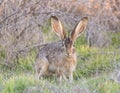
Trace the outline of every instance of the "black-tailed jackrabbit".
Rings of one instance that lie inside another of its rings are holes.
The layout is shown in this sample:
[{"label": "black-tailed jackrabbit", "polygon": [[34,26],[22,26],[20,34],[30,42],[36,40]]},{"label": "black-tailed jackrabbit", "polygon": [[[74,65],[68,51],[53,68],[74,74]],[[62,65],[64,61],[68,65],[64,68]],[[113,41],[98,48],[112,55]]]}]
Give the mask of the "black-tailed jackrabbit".
[{"label": "black-tailed jackrabbit", "polygon": [[66,77],[69,77],[70,80],[73,80],[73,71],[75,70],[77,63],[77,57],[75,49],[73,45],[75,40],[76,40],[76,39],[80,34],[80,33],[84,31],[86,27],[88,22],[88,18],[86,17],[82,18],[80,22],[76,25],[75,29],[72,31],[71,35],[67,37],[66,34],[66,32],[64,30],[61,22],[57,17],[53,16],[51,18],[51,24],[54,31],[57,35],[61,37],[62,40],[57,42],[53,42],[49,44],[47,44],[40,50],[38,55],[37,55],[35,64],[36,74],[38,78],[42,76],[48,76],[52,74],[54,74],[58,76],[61,81],[62,78],[66,80]]}]

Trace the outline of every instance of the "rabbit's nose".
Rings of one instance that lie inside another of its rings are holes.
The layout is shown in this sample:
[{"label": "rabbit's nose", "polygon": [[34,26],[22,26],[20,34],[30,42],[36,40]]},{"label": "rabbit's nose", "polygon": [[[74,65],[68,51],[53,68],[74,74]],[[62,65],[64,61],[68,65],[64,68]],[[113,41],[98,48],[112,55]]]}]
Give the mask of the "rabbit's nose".
[{"label": "rabbit's nose", "polygon": [[70,53],[65,54],[68,56],[69,56],[73,55]]}]

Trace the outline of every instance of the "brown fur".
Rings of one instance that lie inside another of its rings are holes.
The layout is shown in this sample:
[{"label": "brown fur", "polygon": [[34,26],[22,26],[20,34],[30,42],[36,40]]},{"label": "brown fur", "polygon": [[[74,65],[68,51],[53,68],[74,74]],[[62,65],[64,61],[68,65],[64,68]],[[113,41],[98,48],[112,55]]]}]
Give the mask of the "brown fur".
[{"label": "brown fur", "polygon": [[53,16],[51,19],[51,23],[55,33],[59,36],[60,36],[62,40],[58,42],[53,42],[49,44],[46,44],[40,51],[36,58],[35,66],[36,72],[36,74],[38,78],[44,76],[48,76],[52,74],[54,74],[59,77],[60,81],[62,78],[66,80],[67,78],[68,76],[70,80],[73,80],[73,73],[76,67],[77,63],[77,57],[76,52],[74,46],[73,47],[74,42],[80,33],[84,31],[86,27],[88,19],[86,17],[81,20],[72,32],[71,35],[72,36],[66,37],[66,34],[64,30],[61,22],[57,17]]}]

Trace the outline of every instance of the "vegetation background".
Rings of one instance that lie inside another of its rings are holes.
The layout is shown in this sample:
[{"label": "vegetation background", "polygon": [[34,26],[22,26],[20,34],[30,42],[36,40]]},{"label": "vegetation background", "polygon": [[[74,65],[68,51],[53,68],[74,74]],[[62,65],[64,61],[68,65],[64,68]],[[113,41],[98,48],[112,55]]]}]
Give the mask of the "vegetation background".
[{"label": "vegetation background", "polygon": [[[120,0],[0,0],[0,93],[120,93]],[[89,23],[87,28],[85,32],[76,40],[75,46],[77,50],[78,56],[78,62],[77,67],[74,73],[74,83],[64,82],[60,85],[57,84],[55,77],[48,77],[38,80],[35,79],[34,74],[35,74],[34,69],[34,63],[36,55],[42,47],[41,45],[49,42],[56,41],[60,39],[53,33],[51,28],[50,19],[51,15],[55,15],[61,20],[64,25],[66,32],[67,30],[69,34],[81,18],[87,16],[89,19]]]}]

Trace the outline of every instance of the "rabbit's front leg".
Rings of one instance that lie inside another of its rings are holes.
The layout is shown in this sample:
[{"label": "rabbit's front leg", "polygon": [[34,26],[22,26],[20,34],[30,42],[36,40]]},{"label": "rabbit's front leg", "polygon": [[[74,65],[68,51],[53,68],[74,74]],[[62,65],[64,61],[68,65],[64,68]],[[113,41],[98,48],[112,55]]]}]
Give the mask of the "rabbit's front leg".
[{"label": "rabbit's front leg", "polygon": [[72,82],[73,80],[73,71],[70,71],[69,76],[69,81]]}]

